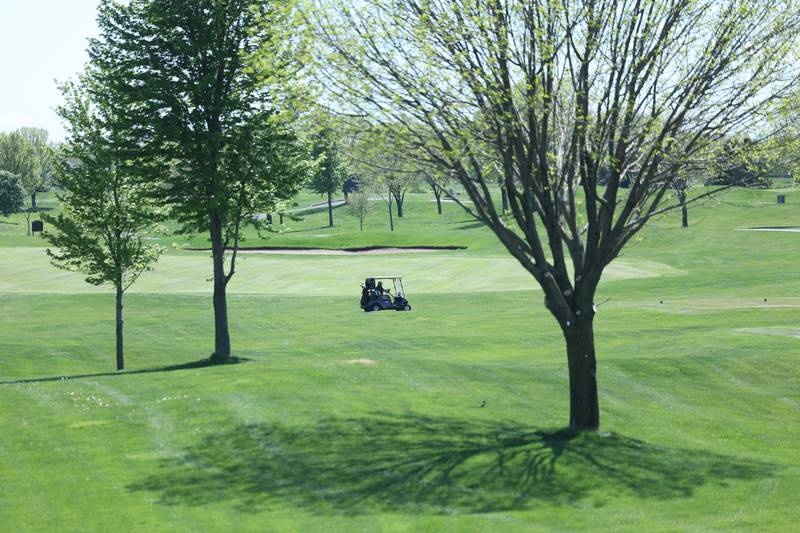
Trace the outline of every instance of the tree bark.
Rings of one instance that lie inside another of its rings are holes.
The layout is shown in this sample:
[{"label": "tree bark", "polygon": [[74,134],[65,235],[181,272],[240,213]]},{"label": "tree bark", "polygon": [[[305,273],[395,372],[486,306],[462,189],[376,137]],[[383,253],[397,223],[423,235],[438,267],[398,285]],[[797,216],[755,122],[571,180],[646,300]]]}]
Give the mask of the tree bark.
[{"label": "tree bark", "polygon": [[507,190],[503,187],[501,188],[502,206],[502,213],[505,214],[508,210],[508,197]]},{"label": "tree bark", "polygon": [[212,216],[210,235],[212,243],[212,254],[214,275],[213,279],[214,287],[213,298],[215,333],[215,350],[211,358],[220,361],[224,361],[228,359],[231,353],[226,294],[227,283],[224,266],[224,256],[225,252],[222,234],[222,224],[218,217]]},{"label": "tree bark", "polygon": [[395,201],[397,210],[397,214],[398,218],[403,218],[403,207],[404,199],[399,196],[395,196]]},{"label": "tree bark", "polygon": [[124,292],[121,286],[117,284],[116,291],[116,366],[118,371],[124,370],[124,342],[123,299]]},{"label": "tree bark", "polygon": [[588,430],[595,430],[599,428],[599,408],[596,375],[596,360],[592,320],[569,325],[564,330],[564,335],[566,340],[569,372],[570,392],[570,427],[575,429]]},{"label": "tree bark", "polygon": [[682,227],[687,229],[689,225],[688,220],[688,209],[686,205],[682,205],[681,207],[682,213]]},{"label": "tree bark", "polygon": [[34,191],[31,195],[31,209],[35,209],[37,208],[36,199],[36,191]]},{"label": "tree bark", "polygon": [[394,232],[394,224],[392,206],[392,196],[390,193],[389,200],[389,209],[390,227],[390,231]]},{"label": "tree bark", "polygon": [[332,194],[330,191],[327,193],[328,199],[328,205],[329,223],[329,227],[333,227],[334,223],[333,218],[332,195]]}]

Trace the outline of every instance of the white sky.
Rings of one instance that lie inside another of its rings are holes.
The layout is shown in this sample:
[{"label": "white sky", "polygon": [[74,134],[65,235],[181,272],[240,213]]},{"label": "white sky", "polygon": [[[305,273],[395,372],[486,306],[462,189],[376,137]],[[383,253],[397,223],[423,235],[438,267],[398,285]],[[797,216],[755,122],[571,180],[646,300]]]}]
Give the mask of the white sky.
[{"label": "white sky", "polygon": [[86,60],[87,39],[97,34],[95,16],[98,0],[0,0],[0,131],[8,131],[27,126],[43,127],[49,131],[52,140],[63,141],[64,129],[53,109],[62,102],[55,80],[64,81],[73,77],[82,70]]}]

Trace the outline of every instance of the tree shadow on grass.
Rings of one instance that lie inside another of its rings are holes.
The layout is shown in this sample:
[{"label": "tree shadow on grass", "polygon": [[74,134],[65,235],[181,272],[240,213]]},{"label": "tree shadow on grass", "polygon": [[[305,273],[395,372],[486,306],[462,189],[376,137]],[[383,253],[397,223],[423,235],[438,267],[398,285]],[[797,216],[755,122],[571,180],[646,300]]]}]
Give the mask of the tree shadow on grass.
[{"label": "tree shadow on grass", "polygon": [[612,434],[577,433],[566,430],[550,431],[523,428],[509,423],[481,422],[444,418],[379,414],[367,418],[326,420],[311,427],[291,427],[278,424],[243,425],[206,436],[178,458],[162,460],[159,472],[127,488],[132,491],[157,492],[163,505],[203,505],[220,501],[231,501],[244,512],[257,512],[278,501],[321,514],[358,514],[376,512],[480,513],[528,509],[538,504],[576,504],[586,499],[597,504],[624,494],[646,499],[688,498],[698,486],[772,477],[777,465],[737,459],[703,451],[671,449]]},{"label": "tree shadow on grass", "polygon": [[127,371],[111,372],[89,374],[69,375],[34,378],[23,379],[11,381],[0,381],[0,385],[7,385],[50,382],[101,377],[120,376],[127,376],[141,374],[160,373],[204,368],[208,367],[233,364],[240,364],[249,361],[249,359],[243,358],[232,357],[226,361],[221,363],[210,359],[204,359],[188,363],[175,365]]}]

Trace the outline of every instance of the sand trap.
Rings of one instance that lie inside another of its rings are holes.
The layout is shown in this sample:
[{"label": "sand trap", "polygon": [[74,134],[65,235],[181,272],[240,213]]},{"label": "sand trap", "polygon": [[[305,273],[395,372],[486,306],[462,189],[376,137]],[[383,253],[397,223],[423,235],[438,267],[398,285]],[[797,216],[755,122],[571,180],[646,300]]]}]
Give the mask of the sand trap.
[{"label": "sand trap", "polygon": [[779,232],[800,233],[800,227],[761,227],[759,228],[737,228],[736,231],[764,232]]},{"label": "sand trap", "polygon": [[379,364],[375,361],[370,359],[353,359],[349,360],[342,361],[346,364],[350,365],[354,365],[373,366]]},{"label": "sand trap", "polygon": [[[426,253],[461,250],[465,249],[465,247],[449,246],[451,247],[374,247],[339,249],[309,248],[262,248],[240,249],[238,253],[245,254],[262,254],[285,255],[334,255],[338,256],[361,255],[382,255],[416,253]],[[208,251],[206,250],[194,250],[197,251]]]}]

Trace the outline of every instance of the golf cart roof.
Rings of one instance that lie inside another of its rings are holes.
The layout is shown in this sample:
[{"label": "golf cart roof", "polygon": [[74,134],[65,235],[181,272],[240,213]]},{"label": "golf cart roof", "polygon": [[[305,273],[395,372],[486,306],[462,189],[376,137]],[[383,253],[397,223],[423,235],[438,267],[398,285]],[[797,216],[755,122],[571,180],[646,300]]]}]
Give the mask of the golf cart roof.
[{"label": "golf cart roof", "polygon": [[394,280],[401,279],[403,278],[400,276],[373,276],[372,279],[380,280],[381,279],[390,279]]}]

